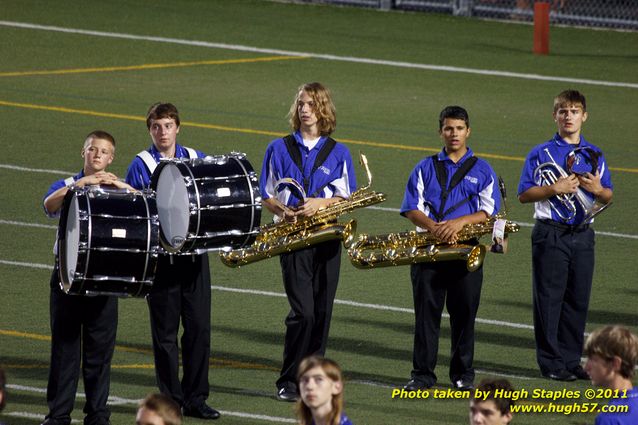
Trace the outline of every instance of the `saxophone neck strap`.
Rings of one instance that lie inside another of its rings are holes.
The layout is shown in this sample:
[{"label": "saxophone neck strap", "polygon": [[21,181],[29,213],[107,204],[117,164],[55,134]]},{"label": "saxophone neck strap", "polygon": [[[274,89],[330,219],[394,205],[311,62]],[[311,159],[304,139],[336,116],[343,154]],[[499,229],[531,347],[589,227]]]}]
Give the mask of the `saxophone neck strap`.
[{"label": "saxophone neck strap", "polygon": [[438,212],[434,212],[435,217],[440,221],[448,214],[454,211],[474,197],[474,194],[460,201],[449,209],[445,210],[448,196],[452,191],[464,178],[473,167],[479,158],[473,156],[466,160],[457,170],[452,177],[449,186],[447,186],[448,173],[444,161],[438,161],[438,154],[434,154],[431,158],[433,162],[437,179],[441,189],[441,196],[439,208]]},{"label": "saxophone neck strap", "polygon": [[[329,136],[326,141],[318,153],[309,176],[304,175],[304,170],[301,150],[300,149],[293,134],[289,134],[283,138],[286,145],[286,147],[290,156],[301,172],[303,176],[303,186],[306,193],[309,189],[310,183],[310,178],[314,173],[326,160],[336,145],[336,141]],[[327,184],[318,189],[307,197],[313,197],[320,193]]]}]

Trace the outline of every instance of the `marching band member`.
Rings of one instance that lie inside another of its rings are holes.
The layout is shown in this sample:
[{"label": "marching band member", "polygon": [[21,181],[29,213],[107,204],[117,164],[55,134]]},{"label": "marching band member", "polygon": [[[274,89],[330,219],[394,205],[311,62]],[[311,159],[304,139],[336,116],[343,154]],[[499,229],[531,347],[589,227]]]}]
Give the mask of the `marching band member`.
[{"label": "marching band member", "polygon": [[354,425],[344,412],[343,400],[344,384],[341,368],[335,361],[317,356],[311,356],[302,360],[297,374],[298,378],[300,397],[296,404],[296,412],[300,425]]},{"label": "marching band member", "polygon": [[605,391],[605,398],[608,398],[607,394],[611,394],[608,409],[600,409],[601,413],[596,417],[595,425],[629,425],[638,423],[638,386],[633,386],[632,381],[638,361],[638,337],[627,328],[619,325],[613,325],[598,329],[591,333],[586,341],[584,351],[587,358],[584,368],[590,376],[592,384],[612,391]]},{"label": "marching band member", "polygon": [[[183,415],[205,419],[217,419],[221,414],[206,404],[210,392],[208,378],[210,349],[211,286],[208,253],[188,255],[159,255],[155,280],[148,298],[157,383],[160,391],[171,397],[183,408]],[[138,189],[148,188],[154,171],[161,158],[204,158],[206,154],[177,144],[176,139],[180,129],[180,120],[177,108],[169,103],[156,103],[148,110],[146,123],[153,143],[148,150],[140,152],[134,159],[128,169],[126,181]],[[183,374],[181,383],[179,377],[179,350],[177,338],[181,318],[184,331],[181,339]]]},{"label": "marching band member", "polygon": [[[348,197],[356,188],[355,174],[351,157],[347,148],[329,137],[336,127],[335,109],[328,89],[319,83],[308,83],[299,88],[290,110],[290,122],[294,131],[291,135],[272,141],[266,150],[260,180],[260,188],[264,206],[276,215],[275,220],[286,220],[293,221],[299,218],[312,216],[319,210]],[[285,339],[283,364],[280,376],[276,383],[278,400],[293,401],[298,398],[296,375],[299,364],[304,357],[313,354],[321,355],[325,353],[333,305],[339,277],[341,241],[332,239],[301,250],[280,255],[280,259],[285,289],[291,309],[285,321],[287,329]],[[286,177],[303,184],[306,197],[288,186],[277,193],[278,182]]]},{"label": "marching band member", "polygon": [[[488,378],[481,381],[477,387],[477,390],[470,399],[469,420],[470,425],[508,425],[512,420],[513,415],[512,408],[514,404],[511,394],[513,394],[514,390],[510,382],[505,379],[492,379]],[[504,393],[504,395],[497,394],[498,391]]]},{"label": "marching band member", "polygon": [[[47,389],[47,402],[49,410],[42,425],[67,425],[71,423],[71,417],[81,368],[85,386],[86,402],[84,408],[84,425],[109,425],[110,412],[107,406],[107,400],[109,393],[111,361],[115,345],[118,315],[118,299],[113,296],[82,296],[66,294],[61,288],[56,244],[56,259],[50,282],[51,357]],[[115,140],[109,133],[97,130],[92,132],[86,137],[81,153],[84,163],[83,168],[77,175],[53,182],[43,199],[44,212],[51,218],[59,217],[66,193],[72,187],[83,187],[91,185],[108,185],[123,189],[135,190],[106,170],[114,158]]]},{"label": "marching band member", "polygon": [[[537,363],[543,376],[553,380],[566,381],[589,378],[580,364],[588,306],[592,284],[594,265],[594,233],[583,207],[579,202],[572,202],[574,208],[572,212],[556,198],[579,192],[591,201],[596,200],[606,204],[610,202],[613,194],[610,172],[600,149],[586,141],[581,134],[581,127],[588,118],[585,98],[579,91],[567,90],[560,93],[554,100],[553,117],[558,129],[552,139],[533,148],[526,158],[518,189],[518,197],[521,203],[535,202],[534,217],[536,221],[532,234],[533,303]],[[537,171],[540,166],[547,163],[555,164],[564,171],[564,176],[555,168],[555,183],[544,184],[539,180]],[[582,169],[587,162],[594,164],[595,170],[567,175],[566,165],[569,155]]]},{"label": "marching band member", "polygon": [[157,394],[149,394],[149,395],[139,403],[137,412],[135,425],[182,425],[182,416],[180,406],[169,396],[161,393]]},{"label": "marching band member", "polygon": [[[440,240],[451,243],[465,225],[483,222],[498,212],[500,203],[497,178],[492,168],[486,161],[476,158],[466,143],[471,131],[468,113],[464,108],[457,106],[448,106],[441,111],[439,118],[439,133],[444,145],[442,151],[419,162],[412,172],[407,183],[401,213],[417,226],[418,231],[429,231]],[[413,353],[413,368],[410,379],[404,388],[408,390],[431,388],[437,381],[435,370],[437,359],[441,317],[445,304],[450,315],[451,335],[451,355],[449,375],[454,388],[465,391],[472,389],[475,375],[473,366],[474,344],[474,325],[479,304],[483,275],[482,266],[470,273],[462,261],[447,261],[443,262],[423,262],[410,265],[415,313],[415,329]]]}]

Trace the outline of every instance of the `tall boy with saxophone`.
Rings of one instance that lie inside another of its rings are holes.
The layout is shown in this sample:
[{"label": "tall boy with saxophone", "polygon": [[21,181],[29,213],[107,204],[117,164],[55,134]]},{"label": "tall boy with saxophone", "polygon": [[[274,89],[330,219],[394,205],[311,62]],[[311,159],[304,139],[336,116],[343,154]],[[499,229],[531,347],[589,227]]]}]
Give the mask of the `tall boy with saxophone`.
[{"label": "tall boy with saxophone", "polygon": [[[439,118],[439,133],[444,145],[442,151],[419,162],[411,173],[406,188],[401,213],[417,226],[417,231],[429,231],[442,242],[453,243],[465,225],[482,223],[499,211],[500,201],[497,178],[493,169],[486,161],[476,158],[466,143],[471,131],[468,113],[464,108],[457,106],[448,106],[441,111]],[[445,304],[450,315],[451,333],[451,357],[449,374],[453,387],[459,390],[468,391],[472,389],[475,373],[473,368],[474,340],[474,324],[479,304],[483,275],[481,266],[472,272],[468,270],[464,261],[423,262],[410,265],[415,312],[415,329],[413,355],[413,367],[411,378],[404,388],[408,390],[427,389],[438,381],[434,371],[437,360],[441,315]]]},{"label": "tall boy with saxophone", "polygon": [[[265,153],[260,181],[260,188],[263,199],[263,205],[275,215],[275,220],[293,221],[313,216],[320,210],[349,197],[356,188],[355,174],[351,156],[347,148],[329,137],[336,127],[335,109],[328,89],[319,83],[307,83],[299,88],[290,110],[290,123],[293,129],[293,134],[275,140],[270,143]],[[339,277],[341,246],[341,240],[328,240],[297,251],[281,254],[280,261],[285,289],[291,309],[285,321],[287,329],[285,339],[283,364],[280,376],[276,383],[278,400],[295,401],[298,397],[296,377],[299,364],[304,357],[314,354],[322,356],[325,352],[333,304]],[[296,187],[303,184],[303,192]]]},{"label": "tall boy with saxophone", "polygon": [[565,90],[554,99],[553,118],[557,125],[557,133],[548,141],[533,148],[526,158],[518,189],[518,197],[521,203],[534,202],[536,222],[532,232],[533,306],[537,361],[543,377],[560,381],[572,381],[578,379],[589,379],[587,372],[580,366],[586,320],[594,268],[594,232],[590,225],[596,209],[595,201],[605,206],[611,202],[613,188],[609,170],[601,150],[587,141],[581,136],[581,127],[587,119],[586,98],[577,90]]}]

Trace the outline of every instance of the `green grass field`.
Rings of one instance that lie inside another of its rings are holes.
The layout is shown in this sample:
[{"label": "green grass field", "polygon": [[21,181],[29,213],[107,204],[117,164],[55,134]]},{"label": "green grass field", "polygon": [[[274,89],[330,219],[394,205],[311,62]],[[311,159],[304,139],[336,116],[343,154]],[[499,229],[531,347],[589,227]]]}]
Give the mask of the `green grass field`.
[{"label": "green grass field", "polygon": [[[113,133],[119,143],[112,170],[122,177],[133,156],[151,143],[143,119],[149,105],[160,100],[177,104],[183,120],[179,141],[211,154],[244,151],[258,171],[267,142],[288,131],[286,115],[296,89],[302,82],[321,81],[332,89],[338,112],[336,139],[346,142],[353,154],[366,152],[374,177],[373,188],[388,194],[382,208],[355,212],[360,232],[375,233],[406,230],[412,226],[398,214],[407,176],[419,158],[441,149],[437,131],[437,113],[448,104],[463,104],[470,112],[473,130],[470,146],[503,176],[509,190],[510,218],[522,224],[521,232],[510,239],[510,252],[504,256],[489,255],[486,260],[475,356],[478,378],[505,374],[519,389],[589,389],[587,382],[561,384],[541,379],[535,362],[531,307],[530,238],[532,206],[519,204],[515,195],[524,156],[535,145],[549,138],[555,130],[551,116],[552,98],[565,88],[576,88],[587,94],[589,115],[584,136],[603,148],[613,173],[615,204],[597,220],[596,268],[587,331],[612,322],[638,329],[636,277],[638,273],[638,226],[634,218],[638,205],[634,191],[638,181],[638,33],[551,27],[550,56],[532,55],[532,26],[428,15],[247,0],[227,1],[71,1],[3,0],[0,6],[0,140],[5,156],[0,162],[0,274],[0,365],[7,370],[10,396],[0,420],[8,424],[37,424],[47,412],[45,393],[49,353],[48,285],[56,222],[42,214],[41,200],[50,183],[80,170],[82,137],[98,127]],[[327,355],[340,362],[347,375],[347,414],[358,424],[467,424],[467,400],[392,400],[392,388],[405,384],[411,369],[413,322],[411,290],[408,267],[361,271],[353,268],[344,256]],[[284,318],[288,310],[277,259],[235,269],[226,268],[211,254],[213,282],[211,405],[223,411],[222,424],[257,424],[293,422],[292,405],[275,401],[274,394],[283,347]],[[113,424],[133,424],[136,400],[155,390],[148,312],[143,299],[125,299],[120,301],[120,316],[111,387]],[[545,414],[518,414],[514,424],[592,424],[594,414]],[[440,389],[448,388],[449,327],[444,318],[437,375]],[[78,398],[73,418],[81,422],[83,399]],[[560,399],[561,404],[588,400]],[[365,175],[357,169],[361,185]]]}]

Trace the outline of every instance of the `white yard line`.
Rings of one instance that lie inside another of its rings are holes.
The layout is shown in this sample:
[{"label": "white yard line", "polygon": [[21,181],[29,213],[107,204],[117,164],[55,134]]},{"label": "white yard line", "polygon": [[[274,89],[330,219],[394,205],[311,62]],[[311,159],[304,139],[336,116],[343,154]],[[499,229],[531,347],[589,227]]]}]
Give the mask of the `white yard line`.
[{"label": "white yard line", "polygon": [[[414,310],[410,308],[399,307],[379,304],[365,303],[349,300],[335,299],[335,304],[344,305],[352,307],[384,311],[413,314]],[[212,285],[211,288],[219,291],[272,297],[285,298],[286,294],[277,292],[240,288],[227,287]],[[475,322],[490,325],[520,329],[528,329],[533,330],[533,325],[518,323],[496,320],[477,318]],[[19,262],[0,259],[0,264],[11,266],[51,270],[53,269],[52,265],[46,264]],[[443,313],[443,317],[449,317],[448,313]]]},{"label": "white yard line", "polygon": [[[279,423],[296,423],[295,419],[258,414],[243,412],[220,410],[221,416],[231,416],[265,421]],[[117,405],[127,405],[138,406],[139,400],[135,399],[130,399],[114,396],[109,396],[108,404],[112,406]],[[37,387],[9,384],[6,388],[22,392],[32,392],[44,394],[46,393],[46,389]],[[45,416],[28,412],[6,412],[4,415],[15,417],[22,417],[42,420]],[[85,399],[85,393],[77,392],[75,397]],[[72,423],[80,423],[80,421],[73,420]]]},{"label": "white yard line", "polygon": [[0,21],[0,26],[75,34],[102,37],[147,41],[238,51],[314,58],[332,61],[337,61],[405,68],[419,69],[432,71],[462,73],[511,78],[582,84],[638,89],[638,83],[573,78],[495,70],[460,67],[387,60],[349,56],[343,56],[310,52],[293,51],[233,44],[144,35],[98,31],[11,21]]}]

